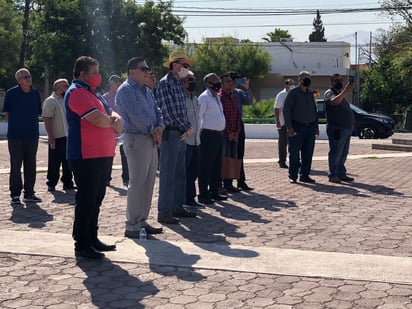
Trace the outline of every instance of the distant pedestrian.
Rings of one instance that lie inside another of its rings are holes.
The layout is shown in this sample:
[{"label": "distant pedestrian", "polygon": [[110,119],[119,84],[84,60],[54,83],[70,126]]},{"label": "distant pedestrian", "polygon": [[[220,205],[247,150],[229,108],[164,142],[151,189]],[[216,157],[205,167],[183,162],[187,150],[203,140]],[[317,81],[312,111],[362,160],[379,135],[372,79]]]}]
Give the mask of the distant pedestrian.
[{"label": "distant pedestrian", "polygon": [[98,219],[101,205],[106,192],[106,183],[108,176],[109,167],[115,152],[115,140],[116,134],[120,134],[122,129],[122,122],[120,116],[111,110],[104,99],[96,92],[96,88],[100,86],[102,78],[99,72],[99,64],[96,59],[86,56],[80,56],[75,62],[73,73],[74,79],[65,96],[65,103],[68,126],[67,158],[74,175],[77,188],[73,230],[73,237],[75,241],[75,256],[93,259],[101,258],[105,255],[101,251],[115,251],[115,245],[106,245],[98,239]]},{"label": "distant pedestrian", "polygon": [[66,157],[66,147],[68,130],[67,127],[66,112],[64,104],[64,96],[69,86],[68,79],[58,79],[53,84],[53,93],[44,101],[42,117],[43,116],[45,128],[48,136],[48,162],[47,181],[48,191],[53,192],[59,180],[60,170],[60,166],[62,169],[61,181],[63,182],[63,190],[72,190],[75,188],[73,182],[73,176],[68,164]]},{"label": "distant pedestrian", "polygon": [[299,157],[301,161],[300,174],[300,182],[313,183],[316,181],[310,177],[311,166],[315,143],[315,136],[319,136],[318,120],[316,102],[313,93],[310,89],[311,81],[311,77],[310,73],[306,71],[301,71],[298,77],[299,87],[290,90],[286,98],[283,111],[288,134],[289,156],[289,181],[295,184],[298,177],[299,163]]},{"label": "distant pedestrian", "polygon": [[[11,200],[11,204],[20,204],[20,198],[21,192],[24,188],[24,202],[41,202],[42,200],[35,195],[34,189],[36,178],[36,158],[38,146],[39,134],[39,123],[38,116],[42,114],[41,100],[39,92],[32,86],[32,77],[29,70],[25,68],[21,68],[14,74],[18,85],[7,90],[4,100],[3,112],[8,119],[8,130],[7,135],[10,158],[10,172],[9,185]],[[24,184],[21,175],[21,168],[23,164]]]},{"label": "distant pedestrian", "polygon": [[287,95],[291,89],[295,88],[294,81],[293,79],[286,79],[284,83],[284,89],[277,94],[275,99],[274,110],[276,125],[278,132],[278,154],[279,158],[278,163],[280,168],[288,168],[286,163],[287,153],[287,136],[288,138],[283,112],[284,103]]},{"label": "distant pedestrian", "polygon": [[354,88],[354,83],[343,86],[343,78],[338,74],[334,74],[330,80],[330,88],[324,93],[324,99],[326,107],[327,127],[327,132],[330,150],[328,155],[329,173],[328,172],[329,181],[335,183],[339,183],[342,181],[352,181],[355,179],[347,175],[345,164],[349,150],[351,136],[354,127],[355,119],[349,103],[345,97],[350,94],[351,94]]}]

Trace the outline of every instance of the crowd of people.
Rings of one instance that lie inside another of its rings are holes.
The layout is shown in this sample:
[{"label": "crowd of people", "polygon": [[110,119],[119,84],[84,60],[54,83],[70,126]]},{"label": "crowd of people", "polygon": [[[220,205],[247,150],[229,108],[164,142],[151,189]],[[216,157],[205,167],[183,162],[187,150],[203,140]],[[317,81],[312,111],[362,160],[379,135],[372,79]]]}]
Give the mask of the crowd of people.
[{"label": "crowd of people", "polygon": [[[149,234],[163,233],[162,227],[155,227],[148,223],[157,168],[159,173],[158,223],[179,225],[181,218],[196,218],[196,209],[228,198],[227,194],[252,189],[246,182],[243,161],[245,146],[245,132],[242,118],[244,105],[253,104],[250,80],[231,71],[220,76],[212,72],[205,75],[202,80],[205,90],[196,97],[197,79],[190,69],[194,62],[182,50],[172,52],[164,65],[169,71],[155,86],[155,77],[146,59],[139,57],[131,58],[127,64],[127,78],[123,82],[117,74],[108,78],[110,90],[102,96],[97,90],[102,81],[97,59],[82,55],[75,61],[71,86],[67,79],[58,79],[53,84],[53,91],[42,106],[39,93],[32,85],[32,76],[27,68],[18,69],[15,76],[18,85],[8,90],[5,97],[3,111],[8,118],[8,144],[10,156],[10,188],[11,204],[19,204],[22,190],[25,202],[42,202],[34,193],[36,174],[36,157],[39,135],[38,115],[43,116],[48,138],[48,162],[47,185],[48,191],[55,191],[60,177],[64,190],[76,190],[73,235],[76,256],[94,259],[104,257],[104,251],[116,250],[115,245],[106,245],[98,239],[98,217],[107,187],[110,183],[116,141],[121,140],[122,181],[127,188],[127,201],[124,237],[139,238],[142,228]],[[304,71],[299,74],[297,88],[292,79],[285,80],[285,89],[276,96],[274,110],[279,136],[279,167],[289,169],[289,181],[295,184],[299,176],[299,181],[313,183],[310,173],[315,140],[318,130],[318,120],[313,95],[310,89],[311,75]],[[325,96],[328,117],[329,157],[329,180],[335,183],[354,180],[346,174],[345,163],[349,148],[350,134],[354,119],[345,96],[353,90],[353,85],[343,86],[343,79],[336,73],[331,79],[331,85]],[[289,166],[285,163],[289,148]],[[20,170],[23,163],[23,183]]]}]

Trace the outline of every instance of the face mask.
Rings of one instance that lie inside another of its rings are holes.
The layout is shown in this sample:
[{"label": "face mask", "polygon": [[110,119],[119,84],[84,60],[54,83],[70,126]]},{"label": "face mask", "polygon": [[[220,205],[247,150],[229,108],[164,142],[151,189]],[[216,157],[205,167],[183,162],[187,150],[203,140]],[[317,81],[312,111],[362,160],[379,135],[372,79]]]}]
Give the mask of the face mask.
[{"label": "face mask", "polygon": [[337,81],[335,84],[335,89],[339,91],[343,88],[343,85],[341,81]]},{"label": "face mask", "polygon": [[216,91],[219,91],[221,88],[221,83],[219,82],[215,83],[211,83],[212,85],[210,88]]},{"label": "face mask", "polygon": [[303,79],[302,84],[303,86],[308,87],[311,85],[311,79],[307,77]]},{"label": "face mask", "polygon": [[196,88],[196,82],[191,82],[189,83],[188,84],[187,90],[190,92],[193,92]]},{"label": "face mask", "polygon": [[96,74],[98,75],[90,76],[88,80],[88,84],[92,87],[95,88],[99,87],[102,81],[102,76],[100,74]]},{"label": "face mask", "polygon": [[293,85],[290,85],[289,87],[289,91],[295,88],[295,87],[294,83]]},{"label": "face mask", "polygon": [[184,78],[188,75],[189,69],[182,67],[178,73],[178,75],[181,79]]}]

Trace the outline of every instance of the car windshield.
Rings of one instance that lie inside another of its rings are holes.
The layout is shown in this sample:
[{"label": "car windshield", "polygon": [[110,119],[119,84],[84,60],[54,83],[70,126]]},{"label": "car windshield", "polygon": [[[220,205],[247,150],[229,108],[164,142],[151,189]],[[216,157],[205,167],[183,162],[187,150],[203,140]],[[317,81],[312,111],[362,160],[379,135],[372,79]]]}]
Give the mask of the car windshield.
[{"label": "car windshield", "polygon": [[360,108],[352,104],[350,104],[352,110],[359,114],[368,114],[367,112]]}]

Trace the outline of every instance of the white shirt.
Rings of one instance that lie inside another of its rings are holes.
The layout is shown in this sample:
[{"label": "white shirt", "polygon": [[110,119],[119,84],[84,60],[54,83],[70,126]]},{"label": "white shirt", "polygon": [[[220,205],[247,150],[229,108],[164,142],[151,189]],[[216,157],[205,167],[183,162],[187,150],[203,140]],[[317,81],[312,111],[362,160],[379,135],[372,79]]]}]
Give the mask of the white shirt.
[{"label": "white shirt", "polygon": [[219,96],[213,96],[213,95],[210,89],[206,89],[198,98],[199,102],[199,110],[200,128],[205,129],[222,131],[225,129],[226,123],[222,105],[221,101]]},{"label": "white shirt", "polygon": [[274,109],[279,109],[279,117],[280,125],[284,127],[285,123],[283,112],[284,103],[288,92],[286,89],[284,89],[278,93],[275,100]]}]

